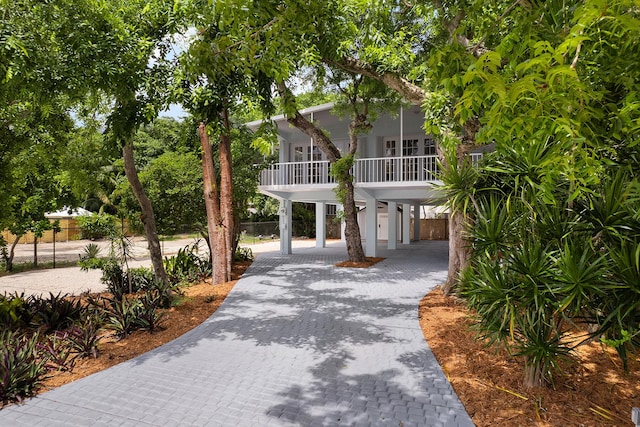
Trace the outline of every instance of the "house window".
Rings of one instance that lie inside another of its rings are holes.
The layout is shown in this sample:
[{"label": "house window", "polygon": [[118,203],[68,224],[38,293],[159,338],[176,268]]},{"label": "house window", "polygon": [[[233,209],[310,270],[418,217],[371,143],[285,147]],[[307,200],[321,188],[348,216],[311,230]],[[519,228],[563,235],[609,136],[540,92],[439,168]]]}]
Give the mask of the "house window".
[{"label": "house window", "polygon": [[437,153],[436,145],[435,140],[431,137],[426,137],[424,140],[424,147],[425,155],[436,155]]},{"label": "house window", "polygon": [[387,157],[395,157],[396,155],[396,140],[394,139],[388,139],[386,140],[385,141],[385,149],[384,156]]},{"label": "house window", "polygon": [[402,178],[403,181],[416,181],[419,177],[419,160],[416,158],[419,154],[419,138],[410,138],[408,139],[403,139]]},{"label": "house window", "polygon": [[323,165],[313,162],[318,162],[322,160],[322,153],[318,146],[307,146],[307,161],[310,161],[311,163],[307,165],[308,183],[322,183],[324,170]]},{"label": "house window", "polygon": [[316,146],[310,147],[312,146],[308,146],[307,149],[307,160],[312,161],[321,161],[322,159],[322,154],[320,149]]},{"label": "house window", "polygon": [[305,160],[304,157],[304,147],[300,146],[296,146],[295,148],[294,146],[294,162],[301,162]]},{"label": "house window", "polygon": [[413,139],[403,139],[403,156],[416,156],[420,153],[418,153],[418,149],[419,145],[418,144],[419,140],[417,138]]}]

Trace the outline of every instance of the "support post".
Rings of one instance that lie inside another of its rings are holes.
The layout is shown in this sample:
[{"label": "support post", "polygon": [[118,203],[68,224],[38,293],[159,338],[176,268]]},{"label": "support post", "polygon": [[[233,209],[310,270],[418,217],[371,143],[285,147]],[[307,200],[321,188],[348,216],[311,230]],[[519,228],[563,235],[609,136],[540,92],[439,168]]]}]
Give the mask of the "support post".
[{"label": "support post", "polygon": [[403,204],[402,219],[402,243],[406,245],[410,245],[410,215],[411,205],[406,203]]},{"label": "support post", "polygon": [[316,202],[315,206],[316,208],[316,248],[322,248],[326,247],[326,202]]},{"label": "support post", "polygon": [[365,255],[369,257],[377,257],[377,236],[378,230],[377,199],[371,198],[366,200],[366,236]]},{"label": "support post", "polygon": [[292,254],[292,200],[282,199],[280,202],[279,216],[280,224],[280,253],[286,255]]},{"label": "support post", "polygon": [[416,202],[413,206],[414,212],[414,241],[421,241],[420,236],[421,238],[420,231],[420,226],[421,222],[420,217],[420,204]]},{"label": "support post", "polygon": [[397,202],[388,202],[388,249],[393,250],[397,249]]}]

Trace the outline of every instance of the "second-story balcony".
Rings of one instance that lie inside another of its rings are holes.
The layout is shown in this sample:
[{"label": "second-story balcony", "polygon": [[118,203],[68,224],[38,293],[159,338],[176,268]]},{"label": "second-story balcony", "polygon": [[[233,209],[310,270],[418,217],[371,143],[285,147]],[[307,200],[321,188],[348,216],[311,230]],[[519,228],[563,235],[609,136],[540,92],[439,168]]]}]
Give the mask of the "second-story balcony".
[{"label": "second-story balcony", "polygon": [[[437,182],[438,162],[436,155],[423,156],[368,158],[357,159],[353,167],[354,185],[361,186],[377,185],[386,186],[396,184],[423,184],[433,182]],[[322,185],[331,186],[335,185],[335,180],[330,174],[330,165],[328,161],[310,161],[306,162],[293,162],[273,164],[261,172],[260,187],[278,187],[317,186]],[[472,154],[472,161],[476,162],[482,156],[478,154]]]}]

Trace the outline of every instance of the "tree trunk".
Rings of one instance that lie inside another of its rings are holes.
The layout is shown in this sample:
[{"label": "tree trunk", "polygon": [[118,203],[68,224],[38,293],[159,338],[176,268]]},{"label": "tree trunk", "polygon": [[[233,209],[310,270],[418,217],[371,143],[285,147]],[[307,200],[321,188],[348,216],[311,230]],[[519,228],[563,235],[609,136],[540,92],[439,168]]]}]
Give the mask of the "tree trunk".
[{"label": "tree trunk", "polygon": [[[446,297],[453,292],[458,281],[459,274],[468,264],[470,256],[470,249],[467,242],[464,237],[464,230],[467,224],[468,219],[460,206],[452,206],[450,209],[448,225],[449,229],[449,258],[447,279],[443,287],[443,293]],[[468,151],[470,147],[468,144],[461,144],[456,147],[457,167],[465,167],[465,162],[470,161]],[[438,153],[440,160],[443,164],[446,162],[443,151],[438,147]]]},{"label": "tree trunk", "polygon": [[205,124],[201,122],[198,129],[202,151],[203,185],[205,204],[207,215],[207,223],[209,236],[210,252],[212,263],[212,284],[220,284],[225,282],[227,275],[227,264],[224,254],[226,253],[225,240],[225,234],[222,229],[221,222],[220,201],[218,196],[218,192],[212,152],[209,137],[207,133]]},{"label": "tree trunk", "polygon": [[[353,183],[352,169],[344,170],[344,176],[339,178],[339,185],[342,186],[344,191],[342,200],[345,216],[345,237],[349,259],[351,262],[361,262],[365,261],[365,254],[362,245],[362,240],[359,225],[357,219],[358,210],[355,201],[355,189]],[[354,115],[349,125],[349,154],[353,159],[357,151],[358,143],[358,135],[370,129],[370,125],[367,120],[368,107],[365,102],[362,113],[357,111],[357,97],[351,98],[354,111]],[[358,87],[361,80],[355,82],[354,86]]]},{"label": "tree trunk", "polygon": [[468,264],[468,252],[467,243],[463,237],[464,223],[464,217],[462,213],[452,209],[449,215],[449,219],[448,223],[449,229],[449,253],[448,274],[447,279],[443,287],[443,292],[445,296],[450,295],[454,289],[459,277],[459,272]]},{"label": "tree trunk", "polygon": [[37,239],[38,239],[35,235],[33,244],[34,246],[34,250],[33,263],[34,267],[36,267],[38,266],[38,262],[37,245]]},{"label": "tree trunk", "polygon": [[231,140],[230,135],[231,129],[229,121],[228,111],[225,107],[221,113],[223,128],[220,138],[220,145],[219,150],[221,181],[220,186],[220,201],[225,241],[225,260],[227,268],[225,281],[230,281],[232,268],[233,254],[234,221],[233,212],[233,200],[232,167]]},{"label": "tree trunk", "polygon": [[125,174],[131,186],[133,192],[141,207],[141,218],[148,243],[148,247],[150,254],[153,267],[156,278],[163,283],[168,283],[168,278],[164,268],[160,244],[157,233],[154,213],[151,203],[144,190],[138,176],[135,166],[134,159],[133,142],[130,140],[123,145],[123,155]]},{"label": "tree trunk", "polygon": [[363,262],[365,259],[365,254],[362,245],[361,233],[357,219],[357,209],[354,197],[354,187],[352,182],[348,181],[345,185],[345,198],[343,207],[345,216],[345,237],[349,259],[351,262]]},{"label": "tree trunk", "polygon": [[11,245],[9,253],[9,255],[6,261],[7,265],[6,267],[9,272],[13,271],[13,261],[15,253],[15,248],[19,241],[19,239],[23,236],[19,235],[15,235],[15,238]]},{"label": "tree trunk", "polygon": [[544,384],[544,378],[542,368],[539,364],[534,364],[530,363],[530,359],[527,357],[525,360],[525,374],[523,384],[524,388],[529,388],[542,387]]}]

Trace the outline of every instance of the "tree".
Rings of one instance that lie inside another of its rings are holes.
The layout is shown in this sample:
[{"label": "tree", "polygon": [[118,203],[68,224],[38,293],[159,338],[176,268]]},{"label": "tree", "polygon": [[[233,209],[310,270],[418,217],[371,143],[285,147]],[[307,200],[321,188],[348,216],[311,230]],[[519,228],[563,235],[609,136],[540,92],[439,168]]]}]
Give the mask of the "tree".
[{"label": "tree", "polygon": [[6,214],[0,221],[0,225],[6,226],[16,237],[10,248],[7,260],[7,269],[11,271],[15,247],[21,237],[28,232],[32,232],[34,236],[34,264],[37,265],[37,241],[45,231],[52,228],[51,222],[45,218],[45,213],[57,210],[64,206],[73,204],[73,198],[67,185],[63,171],[63,155],[71,126],[71,118],[65,114],[50,114],[45,116],[36,108],[29,112],[29,117],[23,117],[24,128],[17,127],[8,130],[19,144],[6,164],[9,177],[10,188]]},{"label": "tree", "polygon": [[[234,49],[218,50],[217,46],[227,46],[236,37],[245,35],[233,32],[245,17],[251,20],[246,10],[220,2],[204,6],[196,3],[191,5],[192,16],[196,18],[194,24],[200,28],[199,33],[181,59],[182,66],[176,91],[183,104],[200,123],[199,133],[203,154],[203,170],[209,234],[211,246],[212,257],[222,257],[223,261],[213,259],[214,264],[213,283],[216,284],[230,279],[233,250],[234,217],[233,208],[233,167],[231,147],[232,126],[229,117],[238,107],[238,102],[243,96],[252,95],[259,100],[268,100],[271,80],[257,69],[251,69],[245,57],[236,55]],[[210,144],[209,133],[217,137],[220,180],[218,185],[213,167],[213,159],[210,155]],[[269,102],[263,102],[265,108],[269,108]]]},{"label": "tree", "polygon": [[[167,151],[149,162],[139,173],[140,180],[152,204],[154,212],[157,216],[157,229],[162,234],[173,234],[192,230],[206,217],[204,203],[202,196],[202,173],[199,156],[192,152],[183,152]],[[130,188],[128,181],[123,181],[111,196],[112,200],[125,212],[127,217],[139,216],[140,208]]]},{"label": "tree", "polygon": [[[638,74],[628,60],[638,53],[639,18],[636,3],[624,1],[606,3],[591,1],[561,5],[556,2],[505,7],[499,16],[494,12],[470,16],[463,25],[481,27],[493,16],[499,25],[470,43],[483,53],[472,61],[469,51],[459,50],[449,54],[470,61],[470,67],[457,77],[451,76],[448,84],[461,94],[453,112],[457,117],[479,116],[478,141],[495,141],[496,155],[488,157],[477,185],[474,206],[469,210],[475,219],[471,229],[473,258],[462,284],[471,306],[478,309],[480,326],[486,335],[515,348],[526,360],[525,386],[538,386],[548,382],[559,355],[569,355],[574,346],[564,339],[563,321],[588,323],[589,338],[598,336],[617,349],[624,363],[627,351],[639,343],[638,300],[629,294],[635,285],[638,257],[629,251],[638,244],[637,216],[631,214],[637,201],[637,181],[629,171],[637,168],[639,127]],[[497,319],[510,319],[509,325]]]},{"label": "tree", "polygon": [[[141,124],[148,122],[156,116],[164,101],[160,89],[166,85],[164,79],[168,76],[164,60],[170,41],[167,37],[171,30],[170,2],[160,0],[152,2],[110,2],[91,9],[89,25],[92,30],[83,34],[84,40],[68,40],[73,48],[73,43],[92,41],[96,50],[87,58],[94,66],[96,83],[92,88],[106,94],[114,103],[107,123],[111,134],[122,151],[125,174],[141,207],[141,218],[147,239],[155,276],[162,282],[167,282],[157,233],[153,208],[140,182],[135,165],[133,144],[135,132]],[[103,56],[95,57],[96,52]]]},{"label": "tree", "polygon": [[142,215],[155,273],[159,280],[166,281],[151,205],[139,183],[133,157],[133,136],[138,126],[154,117],[162,103],[161,89],[168,85],[159,83],[167,74],[164,60],[171,41],[166,36],[171,33],[173,22],[170,17],[173,1],[119,1],[103,2],[88,0],[73,2],[39,2],[25,0],[13,3],[3,10],[2,40],[7,49],[2,52],[18,53],[8,58],[0,58],[5,75],[4,86],[10,105],[36,100],[47,102],[59,95],[65,95],[72,102],[83,101],[105,94],[114,109],[109,116],[109,128],[122,150],[126,174],[141,205]]},{"label": "tree", "polygon": [[227,281],[230,273],[227,269],[225,233],[220,204],[220,199],[216,174],[209,136],[206,127],[205,123],[201,122],[198,130],[201,141],[202,153],[203,187],[207,217],[210,254],[212,261],[212,284],[219,284]]}]

